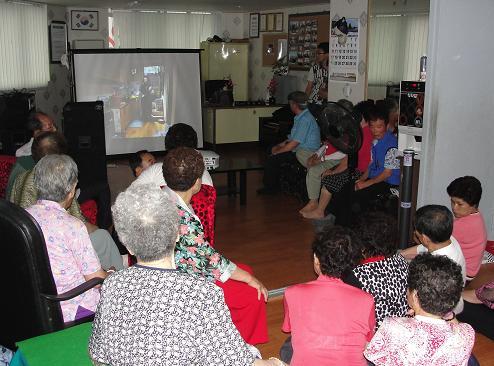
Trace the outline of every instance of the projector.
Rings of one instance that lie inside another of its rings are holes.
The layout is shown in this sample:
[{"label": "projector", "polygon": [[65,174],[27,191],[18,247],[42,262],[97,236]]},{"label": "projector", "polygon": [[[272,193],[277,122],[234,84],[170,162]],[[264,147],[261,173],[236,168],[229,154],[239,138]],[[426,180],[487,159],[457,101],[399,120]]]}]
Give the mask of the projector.
[{"label": "projector", "polygon": [[204,163],[207,170],[211,170],[215,169],[219,167],[219,157],[220,157],[216,152],[207,150],[199,150],[203,157]]}]

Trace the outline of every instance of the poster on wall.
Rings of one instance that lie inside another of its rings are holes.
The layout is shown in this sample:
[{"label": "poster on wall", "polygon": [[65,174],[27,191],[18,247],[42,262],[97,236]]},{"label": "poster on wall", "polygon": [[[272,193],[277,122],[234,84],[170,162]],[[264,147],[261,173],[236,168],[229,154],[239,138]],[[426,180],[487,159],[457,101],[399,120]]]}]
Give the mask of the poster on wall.
[{"label": "poster on wall", "polygon": [[315,60],[317,45],[322,42],[329,42],[329,12],[322,12],[320,13],[296,14],[289,15],[288,30],[288,65],[291,70],[309,70]]},{"label": "poster on wall", "polygon": [[331,22],[330,51],[330,71],[329,80],[334,81],[350,82],[357,83],[359,46],[359,21],[355,18],[347,18],[343,17],[338,20]]}]

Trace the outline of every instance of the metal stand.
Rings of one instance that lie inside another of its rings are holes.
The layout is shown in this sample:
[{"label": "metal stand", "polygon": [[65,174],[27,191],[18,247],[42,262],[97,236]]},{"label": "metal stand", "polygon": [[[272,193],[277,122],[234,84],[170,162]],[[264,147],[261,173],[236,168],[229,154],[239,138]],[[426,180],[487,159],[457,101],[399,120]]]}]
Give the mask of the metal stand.
[{"label": "metal stand", "polygon": [[410,149],[405,149],[404,152],[402,179],[402,190],[400,193],[400,203],[399,226],[399,249],[406,249],[409,245],[410,240],[409,236],[411,220],[411,206],[412,193],[414,150]]}]

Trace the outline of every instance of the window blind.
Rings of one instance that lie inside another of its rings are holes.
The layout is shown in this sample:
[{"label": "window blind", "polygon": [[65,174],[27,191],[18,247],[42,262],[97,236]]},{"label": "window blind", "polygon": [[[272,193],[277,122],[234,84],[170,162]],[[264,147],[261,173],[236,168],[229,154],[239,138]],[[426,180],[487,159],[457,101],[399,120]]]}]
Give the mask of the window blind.
[{"label": "window blind", "polygon": [[49,64],[48,30],[46,5],[36,4],[37,5],[14,3],[0,2],[0,90],[43,87],[47,85],[50,79]]}]

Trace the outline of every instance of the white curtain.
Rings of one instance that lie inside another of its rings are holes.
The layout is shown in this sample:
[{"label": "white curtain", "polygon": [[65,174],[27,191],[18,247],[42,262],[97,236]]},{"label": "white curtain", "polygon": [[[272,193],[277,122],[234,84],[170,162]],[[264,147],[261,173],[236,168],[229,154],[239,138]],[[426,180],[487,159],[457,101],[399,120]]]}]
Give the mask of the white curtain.
[{"label": "white curtain", "polygon": [[27,5],[16,3],[0,2],[0,90],[43,87],[47,85],[50,79],[49,64],[48,31],[46,5]]},{"label": "white curtain", "polygon": [[219,14],[194,14],[190,13],[184,14],[171,13],[139,12],[127,12],[113,10],[113,22],[118,30],[118,43],[120,48],[191,48],[196,49],[200,47],[200,42],[205,40],[220,32],[221,18]]},{"label": "white curtain", "polygon": [[368,84],[376,86],[379,85],[386,85],[387,82],[398,82],[402,80],[417,80],[419,76],[419,67],[420,57],[426,54],[427,49],[428,27],[428,14],[419,15],[393,16],[383,16],[371,17],[369,27],[369,59]]}]

